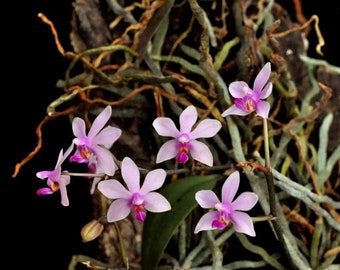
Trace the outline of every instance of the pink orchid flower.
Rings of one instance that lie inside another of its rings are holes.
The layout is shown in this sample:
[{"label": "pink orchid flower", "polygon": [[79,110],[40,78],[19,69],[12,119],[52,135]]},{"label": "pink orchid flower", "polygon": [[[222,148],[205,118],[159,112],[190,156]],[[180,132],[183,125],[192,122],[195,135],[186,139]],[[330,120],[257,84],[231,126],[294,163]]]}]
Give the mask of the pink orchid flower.
[{"label": "pink orchid flower", "polygon": [[202,208],[209,209],[213,208],[217,211],[211,211],[203,215],[197,224],[194,232],[197,233],[200,231],[218,229],[224,229],[230,222],[234,225],[235,231],[246,234],[250,236],[255,236],[254,226],[250,216],[242,211],[247,211],[254,207],[258,200],[257,194],[253,192],[243,192],[234,200],[233,200],[239,187],[240,179],[239,171],[235,171],[227,178],[222,188],[222,202],[219,200],[214,192],[210,190],[201,190],[196,193],[195,198],[198,203]]},{"label": "pink orchid flower", "polygon": [[70,183],[70,176],[68,175],[62,174],[61,167],[62,164],[65,160],[70,154],[73,149],[74,144],[71,144],[71,145],[63,155],[63,149],[60,151],[56,165],[54,170],[52,171],[41,171],[36,174],[37,178],[43,179],[47,178],[47,184],[49,187],[39,189],[36,193],[38,195],[47,195],[52,194],[57,191],[60,190],[61,196],[61,202],[63,206],[67,206],[70,204],[69,203],[66,186]]},{"label": "pink orchid flower", "polygon": [[230,94],[234,97],[234,105],[233,105],[222,113],[223,118],[228,115],[238,115],[242,116],[247,115],[255,111],[257,115],[261,116],[262,118],[267,119],[269,114],[270,107],[269,103],[263,100],[271,94],[273,86],[271,82],[268,82],[271,71],[271,66],[270,62],[267,62],[258,74],[254,82],[254,86],[252,90],[245,81],[238,81],[232,82],[229,86],[229,90]]},{"label": "pink orchid flower", "polygon": [[107,217],[108,222],[113,222],[124,219],[133,210],[136,219],[143,222],[146,217],[146,211],[155,212],[162,212],[170,210],[171,208],[170,204],[166,198],[159,193],[154,191],[162,186],[166,177],[166,172],[162,169],[156,169],[147,173],[142,187],[140,187],[140,174],[137,166],[129,157],[125,157],[122,161],[121,169],[122,177],[126,184],[127,188],[122,185],[118,180],[112,179],[101,181],[98,185],[98,190],[106,197],[114,200],[111,204],[108,210]]},{"label": "pink orchid flower", "polygon": [[77,147],[75,154],[71,156],[70,161],[74,161],[80,163],[87,163],[91,173],[104,173],[110,176],[113,176],[117,167],[112,156],[110,149],[115,141],[119,138],[122,132],[121,129],[115,127],[109,126],[104,127],[110,118],[112,113],[112,109],[111,106],[107,106],[95,119],[87,135],[86,134],[86,128],[85,121],[78,117],[74,118],[72,125],[73,132],[76,138],[73,139],[73,142]]},{"label": "pink orchid flower", "polygon": [[157,133],[162,136],[166,136],[174,138],[164,143],[159,150],[156,159],[156,163],[158,163],[177,157],[177,163],[184,163],[188,161],[190,153],[192,158],[209,166],[213,166],[213,157],[209,148],[203,143],[195,139],[198,138],[207,138],[216,135],[222,126],[218,120],[212,119],[204,119],[192,130],[193,127],[197,120],[198,115],[196,109],[193,105],[190,105],[182,112],[179,118],[180,130],[177,129],[172,119],[165,117],[159,117],[154,120],[153,125]]}]

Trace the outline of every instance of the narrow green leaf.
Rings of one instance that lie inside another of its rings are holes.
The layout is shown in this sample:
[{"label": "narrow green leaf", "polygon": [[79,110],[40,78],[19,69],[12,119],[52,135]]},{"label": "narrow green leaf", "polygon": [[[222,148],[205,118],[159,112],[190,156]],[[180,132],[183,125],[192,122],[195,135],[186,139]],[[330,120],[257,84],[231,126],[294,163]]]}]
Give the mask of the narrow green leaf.
[{"label": "narrow green leaf", "polygon": [[219,176],[217,175],[208,175],[204,176],[193,176],[181,179],[171,183],[162,189],[160,192],[162,194],[167,198],[171,205],[172,209],[169,211],[161,213],[152,213],[148,212],[146,220],[144,222],[142,248],[142,269],[147,270],[156,270],[163,253],[173,235],[177,228],[196,206],[195,193],[200,190],[207,189],[213,189]]}]

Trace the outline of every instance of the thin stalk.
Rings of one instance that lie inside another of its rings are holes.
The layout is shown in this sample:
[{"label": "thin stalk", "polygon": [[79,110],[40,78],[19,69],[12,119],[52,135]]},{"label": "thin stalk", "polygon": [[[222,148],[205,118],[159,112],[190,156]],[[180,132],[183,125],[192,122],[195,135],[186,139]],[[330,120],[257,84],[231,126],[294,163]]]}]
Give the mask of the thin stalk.
[{"label": "thin stalk", "polygon": [[120,230],[119,226],[115,223],[117,222],[113,222],[116,230],[117,232],[117,234],[119,241],[120,248],[123,262],[127,264],[128,266],[128,259],[125,248],[124,243]]},{"label": "thin stalk", "polygon": [[265,165],[266,169],[264,173],[267,181],[267,185],[269,198],[270,210],[272,216],[276,218],[276,214],[275,193],[275,189],[272,171],[271,169],[270,158],[269,143],[268,128],[267,119],[263,118],[263,123],[264,141],[265,161]]},{"label": "thin stalk", "polygon": [[[270,159],[269,143],[268,128],[267,119],[263,118],[264,145],[265,157],[265,166],[266,170],[264,170],[264,174],[266,179],[267,186],[269,199],[270,212],[273,217],[277,217],[276,202],[276,196],[274,183],[274,179],[271,166]],[[289,251],[287,248],[282,229],[277,219],[272,219],[271,222],[279,240],[284,248],[290,262],[292,266],[295,270],[297,267]]]}]

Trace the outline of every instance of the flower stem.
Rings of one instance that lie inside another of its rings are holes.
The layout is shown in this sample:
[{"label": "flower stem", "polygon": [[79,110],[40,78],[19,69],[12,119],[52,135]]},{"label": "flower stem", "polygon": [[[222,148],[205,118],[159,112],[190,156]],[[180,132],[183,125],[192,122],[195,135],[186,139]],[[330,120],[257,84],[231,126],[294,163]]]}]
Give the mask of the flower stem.
[{"label": "flower stem", "polygon": [[128,260],[125,248],[124,243],[123,237],[122,237],[120,229],[116,222],[114,222],[114,225],[117,232],[117,234],[119,241],[120,249],[122,257],[123,262],[127,264],[128,266]]},{"label": "flower stem", "polygon": [[268,130],[267,119],[263,119],[264,138],[265,162],[265,166],[266,170],[264,170],[264,174],[266,179],[268,191],[270,211],[270,213],[273,218],[271,221],[274,229],[277,235],[278,239],[281,243],[293,268],[296,269],[295,264],[291,256],[289,250],[288,252],[287,247],[283,233],[282,227],[280,225],[277,219],[278,213],[277,215],[276,202],[276,196],[274,183],[274,179],[272,171],[270,159],[269,142]]},{"label": "flower stem", "polygon": [[264,137],[264,141],[265,159],[265,166],[268,168],[272,167],[271,166],[270,160],[269,143],[268,128],[267,119],[263,118],[263,125]]},{"label": "flower stem", "polygon": [[276,217],[276,212],[275,193],[275,189],[273,177],[271,167],[270,158],[269,143],[268,128],[267,119],[263,118],[263,123],[264,141],[265,161],[265,165],[266,169],[264,173],[267,181],[268,192],[269,198],[269,202],[271,214],[274,217]]}]

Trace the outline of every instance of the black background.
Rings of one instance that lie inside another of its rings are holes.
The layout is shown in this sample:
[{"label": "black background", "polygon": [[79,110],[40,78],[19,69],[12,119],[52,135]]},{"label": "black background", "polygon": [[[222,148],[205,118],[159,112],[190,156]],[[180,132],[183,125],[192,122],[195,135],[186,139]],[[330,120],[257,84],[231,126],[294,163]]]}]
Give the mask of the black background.
[{"label": "black background", "polygon": [[73,254],[84,254],[91,255],[94,249],[95,243],[82,243],[80,236],[80,231],[83,226],[92,219],[91,199],[86,181],[80,178],[73,181],[69,192],[70,207],[63,207],[60,202],[60,192],[49,196],[37,196],[36,191],[46,185],[46,181],[38,179],[35,175],[39,170],[52,170],[56,163],[59,151],[66,148],[71,144],[72,132],[67,118],[54,120],[46,125],[43,129],[43,146],[39,154],[23,167],[16,178],[11,177],[14,172],[15,164],[19,162],[36,147],[37,139],[35,132],[35,128],[45,116],[48,104],[62,94],[62,89],[55,87],[56,81],[62,78],[69,63],[57,50],[50,27],[37,16],[39,12],[44,13],[54,24],[59,33],[59,37],[66,50],[71,50],[69,38],[72,1],[68,0],[33,0],[11,3],[10,11],[11,19],[2,26],[7,31],[3,35],[5,66],[5,72],[3,76],[2,101],[1,111],[2,119],[2,153],[0,161],[1,235],[1,264],[6,266],[10,269],[30,269],[63,270],[67,268]]},{"label": "black background", "polygon": [[[62,90],[55,87],[56,81],[62,77],[70,61],[63,58],[56,48],[49,26],[44,23],[37,16],[39,12],[44,13],[54,24],[59,33],[59,37],[66,50],[71,50],[69,39],[70,23],[72,8],[72,0],[31,0],[30,1],[14,2],[11,7],[4,9],[4,15],[8,11],[6,21],[2,23],[4,31],[2,37],[4,63],[2,74],[1,104],[2,128],[2,152],[0,161],[1,235],[1,264],[11,266],[10,269],[67,269],[72,254],[95,254],[95,243],[82,243],[79,234],[81,227],[92,218],[91,197],[87,193],[87,184],[76,179],[74,184],[70,185],[70,207],[63,207],[60,203],[59,193],[49,196],[36,197],[35,193],[42,185],[34,174],[38,171],[54,168],[59,150],[68,146],[72,137],[71,128],[67,129],[68,119],[61,119],[54,121],[43,128],[43,148],[34,159],[23,167],[17,178],[12,179],[15,164],[21,161],[36,146],[35,128],[44,117],[47,105],[61,94]],[[305,0],[304,5],[304,13],[308,19],[313,14],[319,15],[321,28],[326,44],[323,48],[324,59],[334,65],[340,65],[339,54],[340,2],[328,0],[319,1]],[[311,30],[310,56],[321,58],[314,52],[316,37]],[[292,1],[286,0],[280,2],[293,6]]]}]

